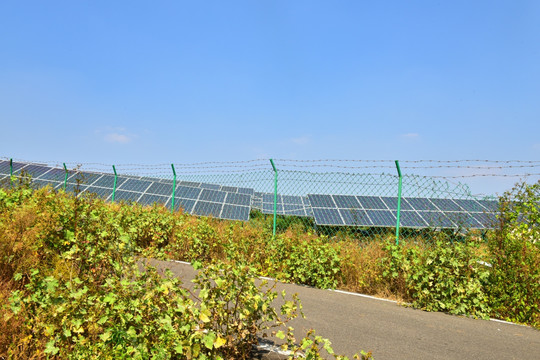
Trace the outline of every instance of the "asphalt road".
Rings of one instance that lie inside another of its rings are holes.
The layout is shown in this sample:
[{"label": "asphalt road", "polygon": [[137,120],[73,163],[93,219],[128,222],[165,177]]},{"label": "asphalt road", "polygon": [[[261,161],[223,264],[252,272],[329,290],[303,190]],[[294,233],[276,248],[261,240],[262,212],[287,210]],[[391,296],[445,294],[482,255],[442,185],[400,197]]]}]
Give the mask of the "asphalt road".
[{"label": "asphalt road", "polygon": [[[432,313],[401,306],[395,303],[343,293],[289,284],[277,283],[277,291],[285,290],[287,294],[298,293],[303,305],[305,319],[295,319],[292,324],[298,339],[310,329],[316,329],[317,334],[330,339],[336,352],[350,357],[361,350],[373,352],[374,359],[521,359],[540,360],[540,331],[528,327],[505,323],[454,316],[441,313]],[[151,264],[159,269],[168,268],[188,286],[196,273],[189,264],[151,260]],[[274,359],[281,358],[275,354],[262,352],[259,358]]]}]

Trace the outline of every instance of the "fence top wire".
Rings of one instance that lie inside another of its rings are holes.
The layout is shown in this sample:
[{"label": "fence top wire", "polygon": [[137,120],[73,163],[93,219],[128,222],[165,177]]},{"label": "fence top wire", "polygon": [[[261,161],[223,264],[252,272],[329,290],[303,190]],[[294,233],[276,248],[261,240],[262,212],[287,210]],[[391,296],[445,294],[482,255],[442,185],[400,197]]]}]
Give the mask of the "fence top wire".
[{"label": "fence top wire", "polygon": [[[528,179],[540,177],[540,161],[520,160],[498,160],[465,159],[461,160],[400,160],[400,167],[406,173],[422,176],[450,181],[462,178],[489,177],[523,178]],[[317,160],[274,159],[278,172],[291,171],[300,171],[312,173],[345,173],[371,175],[384,173],[395,174],[396,172],[394,160],[321,159]],[[269,159],[256,159],[240,161],[214,161],[190,163],[174,163],[177,174],[191,174],[195,175],[214,174],[237,174],[272,171]],[[118,174],[161,177],[168,177],[172,176],[171,164],[163,163],[159,164],[121,164],[115,165]],[[87,163],[65,162],[68,168],[82,171],[112,173],[112,164],[98,163]],[[30,161],[18,159],[13,159],[14,161],[63,168],[63,163],[56,161]],[[2,156],[1,160],[11,160]]]}]

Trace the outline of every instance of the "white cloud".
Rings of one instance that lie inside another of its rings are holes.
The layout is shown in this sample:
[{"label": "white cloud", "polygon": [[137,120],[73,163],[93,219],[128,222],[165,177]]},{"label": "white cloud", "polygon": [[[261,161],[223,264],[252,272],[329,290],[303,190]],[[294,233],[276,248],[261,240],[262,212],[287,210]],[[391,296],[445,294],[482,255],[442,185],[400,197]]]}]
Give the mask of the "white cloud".
[{"label": "white cloud", "polygon": [[126,144],[132,141],[134,137],[129,135],[116,133],[107,133],[104,138],[108,142],[113,143],[117,143]]},{"label": "white cloud", "polygon": [[309,135],[306,135],[295,138],[291,138],[290,141],[295,144],[300,145],[304,145],[308,144],[311,140],[311,136]]},{"label": "white cloud", "polygon": [[135,134],[129,133],[127,129],[122,127],[107,127],[96,130],[95,132],[101,139],[109,143],[123,144],[127,144],[135,140],[138,136]]}]

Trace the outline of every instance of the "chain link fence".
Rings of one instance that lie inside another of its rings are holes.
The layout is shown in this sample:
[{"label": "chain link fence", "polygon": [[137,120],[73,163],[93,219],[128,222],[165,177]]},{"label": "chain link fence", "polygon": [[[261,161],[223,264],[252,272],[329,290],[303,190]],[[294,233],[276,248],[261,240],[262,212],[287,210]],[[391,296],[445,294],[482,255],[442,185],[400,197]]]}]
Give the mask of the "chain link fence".
[{"label": "chain link fence", "polygon": [[[74,193],[78,196],[97,196],[109,201],[137,202],[146,205],[160,204],[174,211],[182,211],[198,216],[210,216],[226,220],[258,222],[271,229],[275,234],[289,230],[311,232],[331,238],[350,237],[365,239],[372,237],[417,236],[429,238],[441,233],[461,233],[471,231],[481,234],[493,228],[498,207],[497,198],[493,195],[474,195],[467,184],[479,179],[482,188],[489,188],[490,180],[501,179],[537,181],[540,177],[540,161],[495,161],[481,160],[441,161],[333,160],[298,161],[285,159],[266,159],[232,162],[208,162],[192,164],[169,164],[147,165],[134,164],[60,163],[52,161],[38,162],[0,158],[0,179],[6,187],[24,179],[34,186],[50,186],[55,189]],[[512,183],[508,182],[504,190],[510,189]]]}]

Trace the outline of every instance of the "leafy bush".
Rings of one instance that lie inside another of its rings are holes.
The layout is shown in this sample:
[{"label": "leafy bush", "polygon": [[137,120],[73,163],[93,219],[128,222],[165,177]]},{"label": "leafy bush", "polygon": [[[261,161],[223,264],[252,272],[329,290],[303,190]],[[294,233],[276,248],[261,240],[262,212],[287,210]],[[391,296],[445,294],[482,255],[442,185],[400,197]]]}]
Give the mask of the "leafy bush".
[{"label": "leafy bush", "polygon": [[499,225],[494,237],[489,242],[492,268],[489,292],[494,316],[512,321],[531,324],[540,328],[540,182],[532,185],[524,183],[516,185],[514,189],[504,194],[500,200],[500,214],[498,220]]},{"label": "leafy bush", "polygon": [[[262,330],[284,325],[301,310],[299,301],[294,297],[284,303],[279,312],[271,306],[277,295],[272,287],[256,284],[253,278],[257,272],[253,267],[238,265],[243,261],[257,258],[250,255],[238,257],[230,264],[219,264],[219,259],[233,248],[264,248],[265,242],[255,235],[258,229],[216,222],[210,219],[197,219],[181,213],[171,214],[161,207],[144,208],[138,205],[108,204],[97,198],[56,193],[47,188],[34,191],[25,185],[11,190],[0,189],[0,235],[3,241],[0,247],[0,301],[0,325],[7,330],[0,335],[0,356],[15,358],[69,358],[204,359],[247,359]],[[183,240],[187,256],[213,262],[201,270],[196,282],[198,293],[192,293],[182,287],[180,281],[170,275],[163,277],[150,267],[141,272],[135,260],[143,247],[151,247],[158,252],[172,244],[178,244],[177,239]],[[237,234],[244,234],[243,241],[238,243],[232,241]],[[269,253],[263,253],[259,259],[270,259]],[[303,350],[292,347],[297,354]]]},{"label": "leafy bush", "polygon": [[448,244],[438,240],[431,251],[427,252],[423,258],[414,260],[406,279],[413,302],[413,306],[430,311],[444,311],[452,314],[469,315],[484,318],[488,317],[490,310],[487,296],[484,291],[484,285],[487,280],[489,273],[476,256],[473,250],[474,242]]}]

